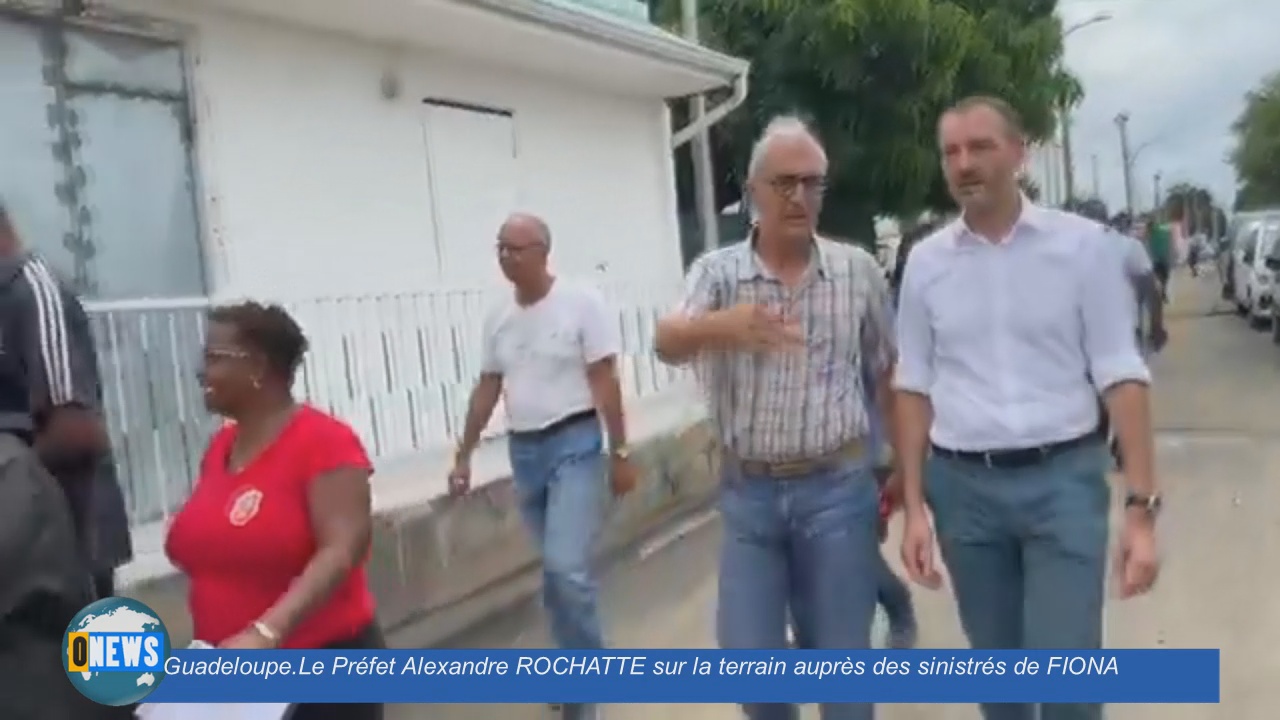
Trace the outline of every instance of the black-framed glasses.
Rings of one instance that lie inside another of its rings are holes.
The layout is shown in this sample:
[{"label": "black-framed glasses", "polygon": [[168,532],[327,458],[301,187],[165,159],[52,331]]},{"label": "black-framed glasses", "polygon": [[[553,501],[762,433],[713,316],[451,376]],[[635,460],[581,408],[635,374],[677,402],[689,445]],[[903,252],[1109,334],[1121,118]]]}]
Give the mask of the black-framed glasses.
[{"label": "black-framed glasses", "polygon": [[799,188],[806,197],[816,197],[822,195],[827,187],[827,177],[819,175],[780,175],[769,180],[769,185],[781,196],[785,198],[792,198]]}]

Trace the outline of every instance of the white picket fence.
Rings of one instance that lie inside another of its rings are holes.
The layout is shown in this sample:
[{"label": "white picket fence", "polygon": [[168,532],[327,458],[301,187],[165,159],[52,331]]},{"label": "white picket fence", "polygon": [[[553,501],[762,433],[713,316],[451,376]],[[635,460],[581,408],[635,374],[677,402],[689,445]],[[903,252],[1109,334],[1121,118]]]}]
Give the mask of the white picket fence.
[{"label": "white picket fence", "polygon": [[[458,440],[470,390],[478,373],[481,321],[500,289],[457,288],[410,294],[323,298],[285,304],[306,331],[311,347],[297,381],[297,395],[345,420],[357,430],[377,463],[447,446]],[[193,298],[93,303],[87,305],[97,338],[113,446],[133,523],[164,519],[188,496],[207,440],[220,421],[206,413],[197,380],[210,299]],[[624,393],[633,398],[651,395],[682,379],[680,372],[657,362],[651,350],[654,321],[677,297],[679,286],[604,284],[600,287],[616,309],[625,352],[621,364]],[[488,433],[505,432],[500,410]]]}]

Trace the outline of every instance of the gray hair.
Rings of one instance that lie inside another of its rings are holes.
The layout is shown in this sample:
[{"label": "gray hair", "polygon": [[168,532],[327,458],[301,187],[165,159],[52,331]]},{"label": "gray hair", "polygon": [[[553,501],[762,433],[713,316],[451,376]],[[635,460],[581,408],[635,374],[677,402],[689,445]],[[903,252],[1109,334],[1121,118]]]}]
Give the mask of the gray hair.
[{"label": "gray hair", "polygon": [[537,230],[544,245],[550,250],[552,242],[551,231],[548,224],[539,216],[535,214],[527,212],[517,212],[510,214],[502,226],[504,227],[509,224],[519,222],[525,222],[530,224]]},{"label": "gray hair", "polygon": [[748,168],[748,179],[752,179],[758,174],[768,149],[776,140],[801,138],[810,140],[822,156],[824,171],[828,161],[825,150],[816,135],[802,119],[794,115],[782,115],[774,118],[768,123],[754,145],[750,156]]}]

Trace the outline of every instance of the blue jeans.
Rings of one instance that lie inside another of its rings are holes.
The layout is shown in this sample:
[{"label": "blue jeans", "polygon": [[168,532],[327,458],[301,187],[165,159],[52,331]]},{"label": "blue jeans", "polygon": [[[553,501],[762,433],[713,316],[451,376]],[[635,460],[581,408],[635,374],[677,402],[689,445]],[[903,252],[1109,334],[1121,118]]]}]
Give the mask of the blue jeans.
[{"label": "blue jeans", "polygon": [[[1109,525],[1110,491],[1105,477],[1106,451],[1101,441],[1061,453],[1037,465],[1014,469],[990,468],[979,462],[932,456],[926,466],[927,498],[934,515],[940,550],[952,580],[962,625],[974,649],[1099,649],[1102,645],[1104,591]],[[1047,704],[1037,707],[1031,704],[989,704],[981,707],[985,720],[1101,720],[1101,704]]]},{"label": "blue jeans", "polygon": [[[870,631],[875,609],[878,581],[879,546],[877,534],[878,496],[875,481],[863,463],[851,462],[806,476],[783,479],[743,474],[738,464],[724,460],[719,504],[725,530],[720,562],[717,631],[723,649],[785,649],[788,616],[794,617],[798,636],[814,649],[869,649]],[[874,711],[871,704],[829,704],[822,707],[823,720],[872,720]],[[784,704],[744,704],[749,720],[795,720],[798,708]]]},{"label": "blue jeans", "polygon": [[[916,623],[913,599],[910,590],[903,579],[895,574],[882,553],[879,554],[877,588],[877,599],[879,606],[883,608],[890,625],[891,632],[901,629],[914,628]],[[814,645],[794,626],[799,624],[792,620],[797,649],[813,649]]]},{"label": "blue jeans", "polygon": [[883,555],[879,553],[879,562],[877,592],[878,603],[883,608],[893,630],[905,626],[914,626],[915,622],[914,603],[909,589],[904,580],[894,572]]},{"label": "blue jeans", "polygon": [[[594,551],[609,493],[606,459],[603,453],[602,435],[598,421],[593,418],[573,423],[544,434],[512,435],[509,440],[510,460],[522,513],[543,560],[543,599],[550,621],[551,633],[558,646],[567,649],[601,649],[604,645],[593,564]],[[582,705],[564,705],[564,717],[571,720],[594,717],[594,707]]]}]

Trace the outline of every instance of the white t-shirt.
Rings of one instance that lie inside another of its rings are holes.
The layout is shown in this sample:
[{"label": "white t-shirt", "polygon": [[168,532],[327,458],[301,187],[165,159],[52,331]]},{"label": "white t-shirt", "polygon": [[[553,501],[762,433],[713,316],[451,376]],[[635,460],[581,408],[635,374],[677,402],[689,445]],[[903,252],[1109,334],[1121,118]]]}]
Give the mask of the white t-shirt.
[{"label": "white t-shirt", "polygon": [[1142,311],[1142,297],[1140,281],[1154,273],[1154,265],[1146,246],[1142,241],[1132,236],[1112,232],[1113,240],[1117,243],[1125,272],[1133,288],[1135,318],[1141,325]]},{"label": "white t-shirt", "polygon": [[594,402],[586,375],[587,365],[621,353],[621,341],[617,318],[608,308],[601,294],[592,287],[557,279],[547,295],[531,306],[521,308],[512,296],[489,312],[483,326],[482,372],[502,374],[503,378],[503,398],[510,430],[518,432],[541,429],[567,416],[593,408]]}]

